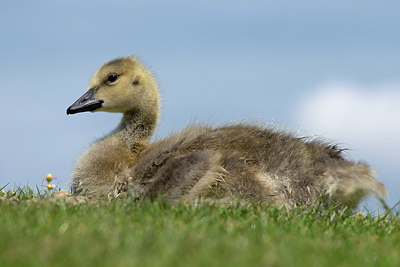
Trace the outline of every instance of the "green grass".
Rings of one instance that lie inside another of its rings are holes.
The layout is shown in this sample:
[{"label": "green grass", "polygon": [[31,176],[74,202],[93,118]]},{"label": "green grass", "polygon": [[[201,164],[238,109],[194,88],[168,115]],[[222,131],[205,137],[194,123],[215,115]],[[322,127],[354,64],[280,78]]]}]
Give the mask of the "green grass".
[{"label": "green grass", "polygon": [[76,266],[242,266],[400,266],[400,222],[398,214],[389,214],[379,217],[370,215],[362,216],[344,210],[323,209],[317,205],[311,208],[299,208],[289,211],[281,210],[256,204],[250,205],[216,206],[204,204],[171,206],[160,200],[150,203],[138,204],[131,200],[113,202],[99,201],[92,203],[77,204],[61,199],[53,200],[49,194],[30,192],[25,189],[23,193],[16,191],[0,198],[0,266],[48,266],[53,265]]}]

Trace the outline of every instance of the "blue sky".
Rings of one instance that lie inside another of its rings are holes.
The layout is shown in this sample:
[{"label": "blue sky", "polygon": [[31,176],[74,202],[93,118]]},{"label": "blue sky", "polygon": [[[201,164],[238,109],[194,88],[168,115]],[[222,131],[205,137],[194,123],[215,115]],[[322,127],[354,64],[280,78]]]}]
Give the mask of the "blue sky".
[{"label": "blue sky", "polygon": [[155,135],[160,138],[180,129],[189,123],[206,121],[214,124],[243,120],[260,121],[295,131],[302,135],[322,135],[352,149],[348,154],[351,159],[368,161],[375,169],[390,191],[389,203],[393,205],[400,200],[399,127],[400,103],[400,3],[396,1],[203,1],[197,3],[186,1],[39,1],[0,1],[0,88],[2,95],[0,110],[0,186],[10,182],[9,188],[15,185],[40,184],[44,174],[53,173],[62,185],[67,184],[77,156],[95,139],[103,136],[119,123],[120,115],[101,113],[66,116],[65,111],[85,90],[91,74],[103,63],[113,58],[130,54],[139,56],[155,75],[163,97],[162,121]]}]

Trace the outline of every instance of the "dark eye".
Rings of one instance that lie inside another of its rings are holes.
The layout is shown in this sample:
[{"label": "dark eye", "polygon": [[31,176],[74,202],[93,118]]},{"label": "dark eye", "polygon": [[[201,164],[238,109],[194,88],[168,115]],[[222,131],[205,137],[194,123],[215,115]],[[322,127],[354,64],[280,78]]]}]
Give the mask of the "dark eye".
[{"label": "dark eye", "polygon": [[107,79],[107,82],[111,83],[115,82],[118,78],[119,75],[115,74],[110,74]]}]

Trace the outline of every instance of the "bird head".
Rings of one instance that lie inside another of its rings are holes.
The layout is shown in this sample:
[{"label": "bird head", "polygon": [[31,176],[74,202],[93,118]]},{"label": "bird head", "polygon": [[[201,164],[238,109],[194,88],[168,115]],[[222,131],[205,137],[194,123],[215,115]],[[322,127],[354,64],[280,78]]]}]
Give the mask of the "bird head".
[{"label": "bird head", "polygon": [[118,58],[106,63],[99,68],[91,77],[87,91],[67,109],[67,114],[72,114],[89,111],[94,112],[101,111],[123,113],[133,112],[139,110],[159,110],[160,98],[157,85],[151,73],[135,58],[128,56],[129,57]]}]

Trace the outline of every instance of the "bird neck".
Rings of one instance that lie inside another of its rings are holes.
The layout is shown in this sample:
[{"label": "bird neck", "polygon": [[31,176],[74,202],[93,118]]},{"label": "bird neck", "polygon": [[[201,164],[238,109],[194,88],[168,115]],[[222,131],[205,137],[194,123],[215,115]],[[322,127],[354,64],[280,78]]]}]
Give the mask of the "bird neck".
[{"label": "bird neck", "polygon": [[127,145],[131,148],[132,152],[137,153],[143,150],[148,144],[152,136],[157,125],[158,118],[158,114],[154,113],[146,114],[142,112],[137,110],[133,110],[124,114],[119,125],[117,127],[111,135],[116,135],[126,142]]}]

